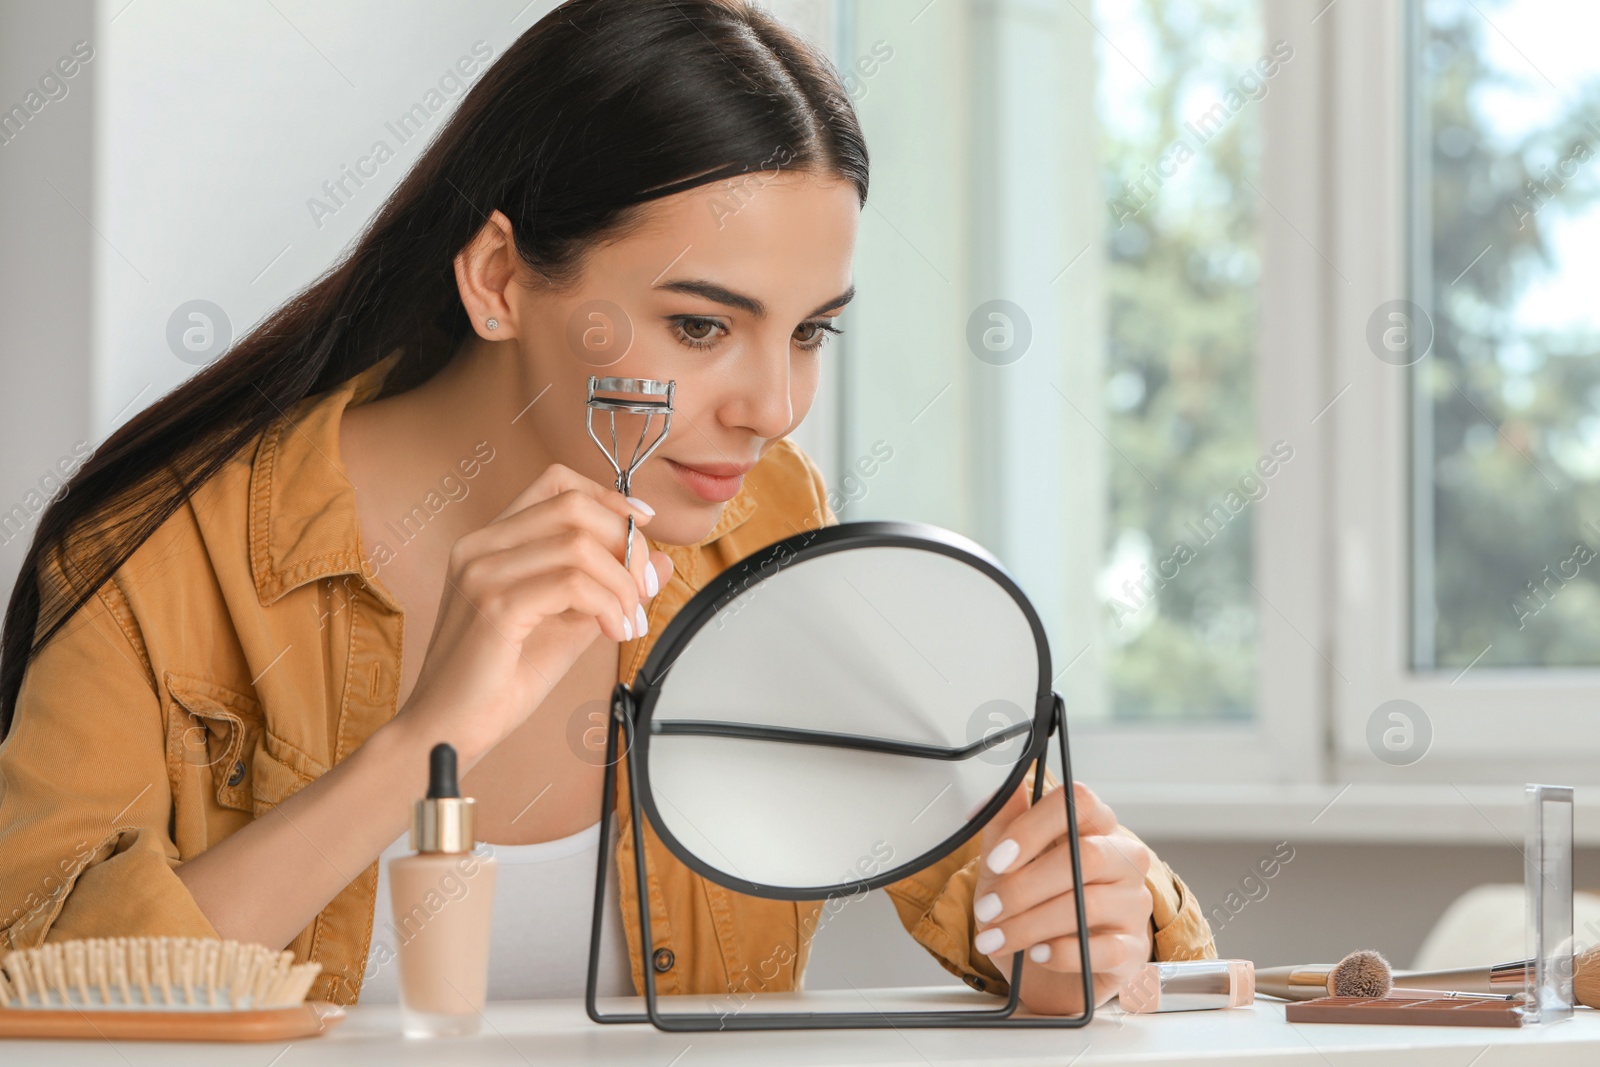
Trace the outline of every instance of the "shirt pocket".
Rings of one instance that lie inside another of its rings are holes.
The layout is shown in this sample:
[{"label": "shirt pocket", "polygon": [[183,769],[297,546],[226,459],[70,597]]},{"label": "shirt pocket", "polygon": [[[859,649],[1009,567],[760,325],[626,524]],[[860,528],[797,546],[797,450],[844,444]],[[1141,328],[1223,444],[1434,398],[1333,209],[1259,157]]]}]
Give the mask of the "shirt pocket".
[{"label": "shirt pocket", "polygon": [[272,809],[318,777],[325,770],[268,733],[265,742],[254,751],[251,773],[253,804],[253,814],[258,816]]},{"label": "shirt pocket", "polygon": [[214,682],[168,671],[164,674],[168,691],[177,706],[169,720],[169,759],[177,776],[185,782],[198,773],[199,780],[208,784],[218,806],[253,813],[252,769],[264,734],[263,714],[256,698]]}]

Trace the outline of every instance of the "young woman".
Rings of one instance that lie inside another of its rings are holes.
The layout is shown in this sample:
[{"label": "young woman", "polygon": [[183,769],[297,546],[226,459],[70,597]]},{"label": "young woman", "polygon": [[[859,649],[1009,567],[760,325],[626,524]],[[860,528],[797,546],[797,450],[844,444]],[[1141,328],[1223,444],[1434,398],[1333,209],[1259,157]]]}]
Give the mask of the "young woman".
[{"label": "young woman", "polygon": [[[832,321],[852,297],[851,256],[867,183],[867,151],[847,96],[826,59],[745,0],[571,0],[537,23],[485,72],[346,258],[199,374],[111,435],[44,515],[6,616],[0,685],[0,948],[97,935],[185,934],[257,941],[324,964],[315,995],[346,1004],[391,982],[394,924],[385,922],[379,856],[402,846],[412,801],[424,791],[428,748],[445,739],[458,750],[482,839],[518,872],[501,867],[493,996],[582,994],[596,847],[616,848],[615,870],[631,871],[636,842],[623,796],[613,843],[596,840],[603,767],[590,743],[616,681],[631,681],[655,636],[697,587],[737,559],[792,532],[834,521],[817,467],[787,439],[811,406]],[[1078,950],[1061,804],[1028,805],[1021,790],[983,833],[939,864],[886,890],[907,930],[947,969],[977,988],[1005,994],[1015,952],[1028,949],[1023,1000],[1035,1012],[1076,1012]],[[646,832],[654,944],[641,945],[631,877],[616,886],[627,943],[607,951],[602,992],[635,993],[649,965],[663,994],[796,989],[823,905],[744,898],[688,872]],[[1179,879],[1079,785],[1091,953],[1102,1002],[1146,959],[1215,954],[1205,921]],[[583,423],[591,373],[676,380],[673,431],[623,496]],[[624,566],[627,515],[637,519],[631,569]]]}]

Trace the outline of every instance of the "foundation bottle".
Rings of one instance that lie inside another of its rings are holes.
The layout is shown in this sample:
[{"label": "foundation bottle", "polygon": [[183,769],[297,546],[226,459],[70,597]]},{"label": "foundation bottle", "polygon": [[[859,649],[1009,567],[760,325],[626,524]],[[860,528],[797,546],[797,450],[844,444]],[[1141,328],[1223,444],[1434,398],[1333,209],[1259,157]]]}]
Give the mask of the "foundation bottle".
[{"label": "foundation bottle", "polygon": [[486,997],[496,859],[474,854],[475,801],[460,796],[455,748],[441,742],[430,752],[430,783],[426,797],[416,800],[410,843],[416,854],[391,859],[388,868],[396,938],[402,1029],[408,1038],[477,1034]]}]

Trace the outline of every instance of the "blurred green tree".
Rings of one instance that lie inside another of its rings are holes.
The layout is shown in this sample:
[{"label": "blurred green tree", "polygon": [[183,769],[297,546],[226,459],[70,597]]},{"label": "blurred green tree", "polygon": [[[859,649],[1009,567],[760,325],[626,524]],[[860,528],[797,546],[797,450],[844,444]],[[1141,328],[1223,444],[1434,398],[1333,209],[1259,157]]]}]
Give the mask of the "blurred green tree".
[{"label": "blurred green tree", "polygon": [[[1557,230],[1594,209],[1600,160],[1600,98],[1590,86],[1572,98],[1558,92],[1522,58],[1513,66],[1495,65],[1494,30],[1484,19],[1511,5],[1482,0],[1482,9],[1460,2],[1427,2],[1416,72],[1428,173],[1419,200],[1430,221],[1431,248],[1421,250],[1436,337],[1433,351],[1410,371],[1424,431],[1416,442],[1433,474],[1432,485],[1414,489],[1432,496],[1433,542],[1417,546],[1423,555],[1414,608],[1423,638],[1414,651],[1415,667],[1459,670],[1481,655],[1478,666],[1573,666],[1600,663],[1600,560],[1574,559],[1577,544],[1600,553],[1600,532],[1587,524],[1600,515],[1595,488],[1600,466],[1600,340],[1589,330],[1526,321],[1518,309],[1529,288],[1562,267],[1552,248]],[[1514,127],[1488,98],[1491,93],[1514,94],[1549,107],[1525,107]]]},{"label": "blurred green tree", "polygon": [[[1258,606],[1250,584],[1253,536],[1248,506],[1205,541],[1195,530],[1253,466],[1261,452],[1256,433],[1253,361],[1256,342],[1259,198],[1253,189],[1261,152],[1259,100],[1271,90],[1271,78],[1240,82],[1266,53],[1258,0],[1138,0],[1135,16],[1151,47],[1139,50],[1142,100],[1102,79],[1099,101],[1102,172],[1108,207],[1107,433],[1122,456],[1112,455],[1105,596],[1113,715],[1120,720],[1246,719],[1254,715]],[[1126,585],[1167,560],[1181,543],[1194,553],[1161,588]],[[1103,72],[1129,60],[1102,47]]]}]

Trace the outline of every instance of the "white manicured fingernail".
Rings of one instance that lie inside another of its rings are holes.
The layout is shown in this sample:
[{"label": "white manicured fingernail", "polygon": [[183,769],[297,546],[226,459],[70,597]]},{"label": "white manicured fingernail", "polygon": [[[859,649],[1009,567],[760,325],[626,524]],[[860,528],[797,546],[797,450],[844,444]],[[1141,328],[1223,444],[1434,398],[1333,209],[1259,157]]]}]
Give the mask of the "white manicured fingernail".
[{"label": "white manicured fingernail", "polygon": [[989,922],[999,915],[1002,909],[1002,904],[996,893],[991,892],[977,899],[974,904],[974,915],[979,922]]},{"label": "white manicured fingernail", "polygon": [[1047,943],[1040,943],[1033,946],[1029,949],[1029,957],[1034,961],[1040,963],[1045,963],[1051,958],[1051,946]]},{"label": "white manicured fingernail", "polygon": [[1000,948],[1004,943],[1004,932],[999,926],[980,932],[975,939],[974,944],[977,950],[985,954],[991,954]]},{"label": "white manicured fingernail", "polygon": [[647,561],[645,570],[646,590],[647,596],[652,597],[658,593],[660,587],[658,574],[652,562]]},{"label": "white manicured fingernail", "polygon": [[640,638],[648,634],[648,624],[646,614],[642,604],[636,607],[637,632]]},{"label": "white manicured fingernail", "polygon": [[1016,859],[1020,852],[1020,846],[1012,839],[1005,839],[990,852],[987,862],[994,873],[1003,873]]},{"label": "white manicured fingernail", "polygon": [[625,499],[629,504],[644,512],[648,515],[652,516],[656,513],[651,506],[639,499],[628,495]]},{"label": "white manicured fingernail", "polygon": [[631,623],[624,617],[624,626],[625,640],[631,640],[633,636],[633,629]]}]

